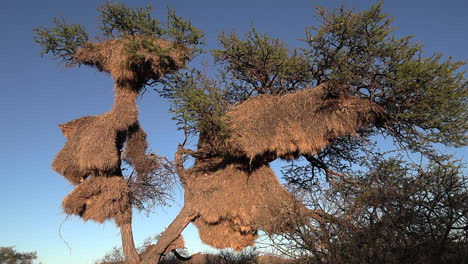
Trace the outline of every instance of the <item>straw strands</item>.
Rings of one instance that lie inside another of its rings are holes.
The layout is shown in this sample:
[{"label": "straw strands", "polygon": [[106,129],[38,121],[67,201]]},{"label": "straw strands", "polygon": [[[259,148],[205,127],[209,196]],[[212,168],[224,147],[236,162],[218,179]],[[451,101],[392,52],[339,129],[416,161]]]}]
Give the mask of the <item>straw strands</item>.
[{"label": "straw strands", "polygon": [[187,180],[185,199],[185,205],[199,215],[193,223],[198,227],[202,241],[212,246],[219,248],[231,247],[237,250],[241,250],[247,246],[252,245],[257,237],[257,231],[261,229],[270,233],[281,233],[287,231],[292,222],[288,217],[302,218],[308,214],[308,209],[304,206],[282,187],[272,169],[265,164],[251,170],[242,163],[229,163],[219,169],[207,168],[199,163],[190,172],[191,176]]},{"label": "straw strands", "polygon": [[[277,158],[293,159],[305,154],[315,155],[336,138],[346,136],[357,136],[357,130],[375,123],[383,116],[381,108],[371,104],[366,100],[346,95],[344,86],[332,83],[326,83],[319,86],[284,95],[264,95],[252,98],[235,107],[226,114],[232,133],[223,144],[218,144],[219,148],[214,151],[209,147],[212,140],[205,133],[200,138],[198,146],[199,155],[194,166],[186,171],[183,176],[185,183],[185,206],[199,215],[193,222],[198,228],[202,241],[217,248],[229,247],[240,250],[254,243],[259,229],[271,234],[283,233],[307,222],[310,217],[321,219],[321,216],[310,210],[283,188],[268,163]],[[205,156],[203,151],[209,151]]]},{"label": "straw strands", "polygon": [[157,80],[165,74],[172,72],[184,67],[186,62],[189,58],[189,50],[183,46],[176,46],[175,44],[165,40],[141,36],[135,36],[121,39],[112,39],[97,43],[87,43],[76,52],[73,56],[74,63],[87,65],[96,67],[98,70],[110,73],[117,84],[130,83],[137,83],[141,85],[150,79]]},{"label": "straw strands", "polygon": [[61,174],[73,184],[77,184],[84,180],[90,174],[101,174],[114,173],[120,169],[120,150],[124,143],[126,135],[126,130],[137,122],[138,110],[136,104],[136,100],[138,93],[132,90],[124,88],[116,88],[116,95],[114,107],[110,112],[96,116],[86,116],[61,125],[62,130],[67,138],[65,145],[53,161],[52,168]]},{"label": "straw strands", "polygon": [[130,191],[126,180],[121,177],[117,176],[115,177],[92,177],[76,187],[63,201],[62,205],[64,212],[70,215],[75,215],[79,216],[86,221],[89,220],[93,220],[102,223],[108,219],[115,218],[115,222],[119,227],[123,224],[131,222],[131,214]]},{"label": "straw strands", "polygon": [[303,154],[315,155],[335,138],[346,136],[356,136],[356,130],[374,123],[381,116],[383,111],[377,106],[364,99],[354,97],[343,94],[339,85],[331,83],[325,83],[319,86],[284,95],[265,95],[254,97],[235,107],[228,114],[228,119],[233,132],[224,150],[225,155],[241,156],[245,155],[250,159],[257,157],[263,157],[272,160],[278,158],[293,159]]}]

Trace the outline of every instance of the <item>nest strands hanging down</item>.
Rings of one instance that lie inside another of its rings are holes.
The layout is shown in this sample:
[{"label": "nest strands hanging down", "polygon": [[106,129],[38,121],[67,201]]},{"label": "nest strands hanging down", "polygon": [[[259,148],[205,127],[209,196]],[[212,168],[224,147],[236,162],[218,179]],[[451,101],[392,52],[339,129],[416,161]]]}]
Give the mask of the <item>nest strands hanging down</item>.
[{"label": "nest strands hanging down", "polygon": [[130,190],[126,180],[119,176],[115,176],[113,177],[93,177],[80,184],[62,201],[62,206],[66,214],[79,216],[86,221],[89,220],[93,220],[102,223],[108,219],[114,218],[117,226],[131,222],[131,213]]},{"label": "nest strands hanging down", "polygon": [[199,165],[190,170],[190,176],[186,183],[185,206],[196,212],[198,216],[193,223],[198,227],[201,240],[210,245],[217,248],[225,248],[230,247],[236,250],[241,250],[247,246],[252,245],[257,237],[257,230],[263,230],[269,233],[283,233],[295,227],[291,224],[299,221],[296,219],[304,219],[309,213],[308,209],[282,187],[272,169],[265,164],[251,170],[244,163],[227,163],[224,168],[217,169],[213,172],[212,168],[207,168]]},{"label": "nest strands hanging down", "polygon": [[[86,45],[75,54],[75,59],[83,63],[93,65],[102,70],[109,72],[116,79],[114,107],[110,111],[101,115],[82,117],[59,126],[67,139],[65,145],[55,158],[52,165],[53,169],[60,173],[73,184],[80,184],[77,188],[64,203],[64,208],[67,213],[77,214],[79,206],[71,210],[69,206],[72,199],[78,199],[77,193],[89,193],[88,200],[98,197],[101,199],[112,198],[104,184],[92,186],[85,180],[90,177],[89,181],[95,182],[97,178],[109,178],[121,177],[122,149],[125,144],[124,157],[128,163],[134,167],[138,182],[145,182],[147,176],[160,166],[160,159],[146,153],[147,147],[146,134],[138,123],[138,110],[136,101],[143,83],[135,79],[145,76],[149,78],[159,78],[163,74],[181,67],[185,58],[181,51],[169,47],[170,43],[159,39],[155,42],[161,49],[166,48],[171,51],[167,54],[171,59],[168,65],[162,63],[168,60],[152,54],[145,54],[141,50],[131,59],[135,60],[128,65],[131,55],[125,55],[127,46],[130,42],[129,38],[121,40],[110,40],[106,42]],[[84,219],[93,219],[99,222],[103,222],[103,215],[92,215],[100,210],[87,210],[81,214]],[[127,199],[132,205],[131,186],[125,181],[126,189],[119,188],[128,195]],[[107,218],[119,217],[117,210],[104,214]],[[112,207],[105,203],[112,203],[112,200],[97,204],[92,208],[97,208],[97,205]],[[120,204],[123,199],[115,199],[115,207],[121,208]],[[101,192],[109,194],[102,197]],[[116,218],[116,224],[122,222]],[[137,60],[144,59],[144,63]],[[103,208],[104,213],[107,208]]]},{"label": "nest strands hanging down", "polygon": [[357,136],[357,131],[377,122],[384,117],[382,109],[363,99],[347,95],[344,86],[332,83],[326,83],[319,86],[284,95],[264,95],[252,98],[235,107],[226,114],[232,133],[221,146],[213,151],[207,146],[211,145],[210,139],[201,136],[198,147],[199,151],[211,150],[210,154],[204,156],[209,158],[198,158],[193,168],[185,171],[183,175],[185,186],[185,206],[194,212],[198,217],[193,222],[199,229],[201,239],[206,243],[217,248],[231,247],[238,250],[253,244],[259,229],[271,234],[282,233],[307,223],[310,217],[323,220],[320,214],[307,208],[281,185],[268,163],[276,158],[293,159],[301,155],[315,155],[337,138],[347,136]]},{"label": "nest strands hanging down", "polygon": [[[332,217],[319,211],[310,210],[281,185],[268,163],[276,158],[293,159],[301,155],[315,155],[337,138],[347,136],[357,136],[357,131],[387,120],[384,112],[380,107],[364,99],[348,95],[345,86],[332,83],[325,83],[319,86],[284,95],[264,95],[252,98],[231,109],[226,115],[226,121],[229,125],[230,135],[221,142],[212,142],[218,140],[215,134],[211,139],[208,133],[200,133],[197,152],[186,150],[180,147],[176,155],[179,176],[184,186],[185,194],[184,206],[178,215],[144,259],[143,263],[150,263],[152,258],[159,258],[191,220],[198,228],[202,241],[214,247],[240,250],[254,243],[259,229],[271,234],[280,234],[309,223],[312,217],[321,223],[332,221]],[[196,164],[188,170],[183,168],[183,154],[194,155]]]},{"label": "nest strands hanging down", "polygon": [[137,123],[138,111],[136,104],[137,92],[133,90],[124,88],[116,88],[116,97],[114,106],[111,111],[97,116],[86,116],[61,125],[60,126],[67,140],[65,145],[55,158],[51,167],[66,178],[73,184],[78,184],[84,180],[89,174],[98,175],[115,175],[120,169],[120,150],[125,142],[127,130]]},{"label": "nest strands hanging down", "polygon": [[153,173],[153,172],[161,167],[160,160],[156,157],[147,154],[148,143],[146,137],[148,136],[141,126],[137,123],[129,129],[127,135],[127,139],[124,151],[125,156],[124,157],[125,161],[131,164],[136,173],[140,176],[144,177],[145,174]]}]

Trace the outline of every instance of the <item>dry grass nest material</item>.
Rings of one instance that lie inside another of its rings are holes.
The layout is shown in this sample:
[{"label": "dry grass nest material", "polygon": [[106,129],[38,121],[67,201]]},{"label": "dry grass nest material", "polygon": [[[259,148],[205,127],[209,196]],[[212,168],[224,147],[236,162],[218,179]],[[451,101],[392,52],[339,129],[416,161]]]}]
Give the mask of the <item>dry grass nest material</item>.
[{"label": "dry grass nest material", "polygon": [[227,143],[225,150],[229,156],[246,156],[251,159],[260,156],[273,155],[272,159],[279,158],[293,159],[302,154],[314,155],[330,143],[332,139],[345,136],[356,136],[357,129],[375,123],[378,118],[382,116],[383,110],[376,105],[372,104],[367,100],[340,94],[333,94],[333,84],[326,83],[317,87],[307,89],[297,92],[280,96],[270,95],[264,95],[252,98],[237,106],[227,114],[233,132]]},{"label": "dry grass nest material", "polygon": [[267,165],[263,165],[251,171],[245,168],[243,164],[232,163],[213,172],[196,166],[192,169],[191,176],[187,180],[185,199],[185,205],[195,211],[199,216],[193,223],[198,227],[201,240],[205,243],[217,248],[225,248],[230,247],[236,250],[241,250],[247,246],[252,245],[257,237],[257,231],[261,229],[269,233],[283,233],[298,225],[298,219],[303,219],[308,213],[308,209],[282,187],[272,169]]},{"label": "dry grass nest material", "polygon": [[167,73],[172,72],[184,67],[186,62],[189,58],[189,49],[183,46],[177,46],[172,42],[160,39],[139,36],[120,39],[112,39],[97,43],[87,43],[74,54],[73,59],[76,63],[82,63],[86,65],[94,66],[100,70],[110,73],[117,83],[138,81],[143,83],[151,79],[156,80]]},{"label": "dry grass nest material", "polygon": [[[320,86],[281,96],[265,95],[252,98],[232,109],[228,114],[228,120],[232,133],[215,157],[202,159],[198,159],[196,165],[187,171],[185,191],[185,205],[199,215],[193,223],[198,227],[202,242],[218,248],[230,247],[239,250],[254,244],[259,229],[271,234],[283,233],[305,224],[313,217],[322,217],[307,208],[283,187],[267,162],[279,158],[293,159],[303,154],[315,155],[334,139],[345,136],[356,136],[358,129],[373,124],[384,115],[382,109],[366,100],[347,95],[345,91],[346,87],[331,83],[327,83]],[[203,150],[209,139],[202,139],[199,143],[199,150]]]},{"label": "dry grass nest material", "polygon": [[115,219],[115,223],[120,226],[131,221],[131,214],[130,191],[126,180],[121,177],[92,177],[79,185],[63,200],[62,205],[64,212],[70,215],[75,215],[79,216],[85,220],[93,220],[102,223],[109,219]]},{"label": "dry grass nest material", "polygon": [[138,110],[136,104],[137,92],[126,89],[116,89],[116,97],[113,109],[109,112],[96,116],[87,116],[69,122],[60,126],[67,140],[64,147],[60,151],[55,158],[52,165],[53,169],[63,175],[73,184],[77,184],[84,180],[90,174],[110,174],[119,169],[120,161],[120,153],[119,149],[122,147],[126,137],[126,131],[133,125],[137,123]]},{"label": "dry grass nest material", "polygon": [[159,159],[153,157],[147,153],[148,142],[146,138],[147,134],[139,124],[133,125],[128,132],[128,135],[124,153],[125,153],[125,160],[131,164],[138,175],[142,175],[147,173],[151,173],[155,170],[160,167],[160,163]]}]

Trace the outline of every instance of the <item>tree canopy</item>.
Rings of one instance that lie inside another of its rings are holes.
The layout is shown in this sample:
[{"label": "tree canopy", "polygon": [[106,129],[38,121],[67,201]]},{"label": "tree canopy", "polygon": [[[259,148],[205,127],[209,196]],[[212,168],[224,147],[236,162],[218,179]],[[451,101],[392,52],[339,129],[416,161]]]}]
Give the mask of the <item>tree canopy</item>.
[{"label": "tree canopy", "polygon": [[[223,135],[223,142],[235,137],[237,121],[232,119],[237,110],[250,104],[256,107],[241,113],[244,117],[256,112],[261,118],[253,121],[253,128],[239,140],[257,134],[261,135],[249,145],[273,136],[260,128],[263,122],[270,124],[270,129],[287,133],[285,127],[293,125],[292,119],[284,119],[283,113],[300,105],[303,111],[309,111],[300,100],[288,101],[287,111],[283,108],[280,100],[269,109],[268,98],[261,95],[278,95],[295,94],[321,84],[332,83],[344,84],[338,88],[332,84],[327,96],[338,98],[344,95],[362,99],[362,103],[378,114],[378,119],[372,125],[361,127],[356,130],[359,137],[341,136],[335,138],[317,153],[308,153],[283,167],[283,176],[293,193],[301,195],[308,206],[336,216],[334,225],[327,227],[320,222],[306,233],[300,227],[285,240],[287,251],[307,252],[328,263],[349,263],[367,258],[373,263],[380,261],[402,261],[398,254],[408,254],[413,262],[424,261],[423,252],[430,247],[436,251],[429,259],[442,262],[459,258],[465,253],[453,254],[466,246],[464,229],[468,224],[466,201],[468,190],[467,181],[460,164],[452,157],[439,153],[437,144],[453,147],[466,147],[467,115],[467,97],[466,62],[445,57],[441,54],[425,54],[423,46],[414,42],[412,37],[397,37],[390,17],[382,12],[382,5],[380,1],[367,10],[357,11],[341,7],[331,10],[315,8],[323,23],[319,26],[307,27],[303,47],[292,49],[280,40],[258,32],[254,26],[244,35],[233,32],[219,34],[219,48],[212,50],[217,76],[208,75],[196,70],[178,73],[165,80],[161,95],[172,101],[171,110],[180,127],[187,134],[199,136],[198,151],[205,152],[199,147],[204,137],[216,142],[216,136]],[[353,247],[365,243],[380,253],[380,259],[369,256],[371,250],[353,251]],[[388,153],[380,149],[383,135],[394,142],[394,149]],[[412,250],[397,243],[426,245]],[[384,250],[392,245],[400,248],[385,255]],[[372,243],[377,239],[383,239],[382,247]],[[299,244],[299,248],[290,248],[291,240]],[[295,112],[295,120],[301,118],[301,112]],[[336,235],[344,238],[335,241]],[[362,255],[354,255],[349,252],[358,252]]]},{"label": "tree canopy", "polygon": [[35,259],[37,259],[37,253],[35,252],[19,252],[14,249],[14,247],[0,247],[0,263],[9,264],[32,264]]},{"label": "tree canopy", "polygon": [[[132,41],[127,42],[125,53],[134,54],[138,52],[140,48],[146,49],[152,52],[160,48],[149,40],[152,39],[163,39],[172,41],[174,45],[182,45],[192,48],[191,52],[198,52],[197,45],[202,44],[203,33],[189,22],[177,16],[176,11],[168,8],[167,19],[163,22],[151,16],[152,7],[140,8],[128,8],[123,4],[116,2],[107,2],[98,8],[99,31],[95,40],[110,39],[131,39]],[[81,24],[66,24],[64,17],[53,19],[54,26],[50,27],[39,27],[34,29],[34,40],[43,47],[40,55],[51,55],[54,59],[58,59],[64,62],[69,66],[82,63],[75,55],[79,48],[86,46],[92,40],[86,30]]]},{"label": "tree canopy", "polygon": [[[42,53],[63,61],[69,66],[88,65],[109,73],[115,80],[116,101],[112,110],[102,115],[77,119],[60,126],[68,140],[52,166],[78,187],[63,203],[67,212],[98,221],[114,217],[120,226],[120,208],[115,201],[139,197],[160,198],[163,185],[153,185],[175,171],[185,190],[184,207],[156,243],[139,256],[134,249],[132,263],[158,261],[181,241],[181,232],[190,221],[197,226],[203,241],[216,247],[241,249],[254,243],[260,229],[265,231],[280,248],[306,254],[313,263],[353,263],[363,259],[375,262],[399,263],[406,255],[415,263],[427,260],[419,252],[435,249],[432,259],[446,263],[460,258],[458,248],[466,249],[467,207],[467,182],[460,164],[450,156],[438,153],[437,144],[453,147],[466,147],[468,83],[463,70],[467,63],[437,54],[426,56],[422,45],[413,43],[412,37],[397,37],[390,17],[383,13],[380,2],[363,11],[350,10],[342,6],[332,10],[315,8],[322,21],[321,26],[307,27],[302,47],[292,49],[281,40],[259,32],[253,25],[245,35],[232,32],[219,34],[219,48],[210,51],[216,65],[203,68],[186,66],[195,54],[202,53],[202,32],[169,9],[166,22],[151,18],[151,7],[132,9],[118,3],[106,3],[99,8],[99,41],[90,39],[83,26],[64,23],[64,19],[54,19],[55,27],[35,29],[35,39],[43,48]],[[160,95],[171,102],[170,111],[185,137],[179,145],[173,161],[147,153],[146,135],[139,124],[135,98],[145,85],[155,85]],[[133,194],[121,180],[108,176],[121,175],[122,160],[134,167],[138,180],[153,188],[141,188]],[[287,190],[280,184],[269,164],[276,159],[291,160],[282,170]],[[99,199],[101,193],[114,197],[109,190],[112,183],[121,186],[123,198]],[[385,153],[378,144],[383,135],[394,142],[394,149]],[[94,215],[101,207],[112,208],[104,215]],[[189,136],[197,140],[195,147],[187,144]],[[185,168],[188,156],[195,161],[190,168]],[[276,242],[277,235],[288,240],[286,244]],[[141,198],[132,202],[131,206],[141,206]],[[123,238],[125,258],[130,258]],[[421,161],[417,163],[410,160],[414,156]]]}]

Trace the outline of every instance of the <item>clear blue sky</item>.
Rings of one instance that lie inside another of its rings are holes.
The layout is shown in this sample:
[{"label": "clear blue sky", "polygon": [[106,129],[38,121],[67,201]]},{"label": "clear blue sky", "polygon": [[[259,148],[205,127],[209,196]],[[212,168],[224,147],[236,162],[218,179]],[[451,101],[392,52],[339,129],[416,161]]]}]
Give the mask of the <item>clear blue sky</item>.
[{"label": "clear blue sky", "polygon": [[[37,251],[41,261],[46,264],[64,264],[92,263],[115,245],[120,245],[120,235],[113,223],[99,224],[92,222],[84,223],[79,219],[73,217],[62,225],[62,235],[72,248],[71,254],[59,236],[58,229],[65,216],[61,211],[60,202],[73,188],[69,182],[51,170],[50,165],[53,158],[63,145],[65,140],[57,125],[84,115],[100,114],[109,110],[113,101],[112,81],[107,75],[90,68],[79,68],[65,69],[54,60],[39,57],[40,47],[32,41],[32,28],[42,25],[50,25],[53,17],[62,15],[71,23],[85,24],[90,32],[95,29],[97,12],[96,7],[104,1],[28,0],[3,1],[0,5],[0,66],[1,88],[0,99],[1,149],[0,166],[2,173],[0,184],[0,246],[15,245],[20,251]],[[319,1],[305,0],[278,1],[274,0],[225,1],[221,0],[173,0],[157,1],[129,0],[124,2],[131,6],[145,6],[150,3],[155,9],[155,14],[163,16],[167,5],[176,8],[179,15],[188,18],[206,33],[206,40],[210,48],[216,47],[218,32],[234,30],[244,33],[253,22],[260,31],[285,40],[292,48],[301,45],[299,39],[304,37],[304,27],[318,24],[318,17],[312,7],[317,5],[332,8],[341,4],[358,9],[366,8],[376,2],[368,0],[348,1],[323,0]],[[440,52],[460,60],[468,59],[466,49],[468,45],[468,0],[417,0],[409,1],[394,0],[384,3],[384,11],[395,18],[395,24],[399,36],[414,35],[415,40],[425,45],[426,54]],[[149,135],[152,150],[171,157],[181,137],[167,113],[168,105],[154,93],[149,92],[139,101],[142,123]],[[181,204],[174,203],[171,208],[162,208],[148,217],[136,214],[134,218],[134,234],[137,245],[146,237],[161,232],[175,216]],[[191,227],[185,234],[191,252],[201,249],[195,230]],[[182,194],[176,194],[179,201]],[[467,151],[459,151],[462,156]]]}]

